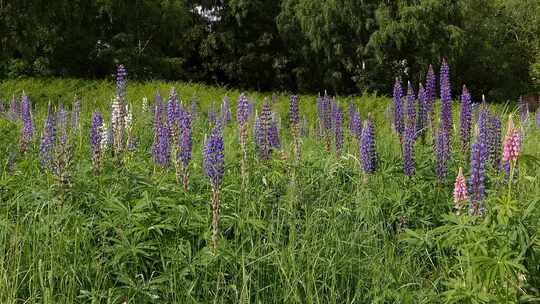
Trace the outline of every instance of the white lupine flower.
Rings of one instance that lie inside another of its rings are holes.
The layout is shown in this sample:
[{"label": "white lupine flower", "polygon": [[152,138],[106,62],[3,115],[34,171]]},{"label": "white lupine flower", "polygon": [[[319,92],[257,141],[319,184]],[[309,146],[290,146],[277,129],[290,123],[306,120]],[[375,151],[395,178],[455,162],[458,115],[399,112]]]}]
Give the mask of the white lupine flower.
[{"label": "white lupine flower", "polygon": [[114,133],[116,133],[121,123],[121,105],[120,100],[121,99],[117,98],[113,101],[112,106],[111,121],[112,125],[112,129]]},{"label": "white lupine flower", "polygon": [[132,118],[132,114],[131,110],[127,104],[126,107],[126,113],[127,113],[124,118],[124,127],[127,129],[131,129]]},{"label": "white lupine flower", "polygon": [[101,143],[100,143],[102,151],[106,150],[109,144],[109,134],[108,129],[106,123],[103,123],[101,131],[102,136],[101,137]]}]

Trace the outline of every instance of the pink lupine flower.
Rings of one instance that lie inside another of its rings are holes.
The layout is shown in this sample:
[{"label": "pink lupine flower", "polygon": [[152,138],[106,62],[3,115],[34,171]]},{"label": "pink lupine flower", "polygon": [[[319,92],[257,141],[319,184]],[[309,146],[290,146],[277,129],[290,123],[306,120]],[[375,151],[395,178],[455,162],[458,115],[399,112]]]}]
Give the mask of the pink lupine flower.
[{"label": "pink lupine flower", "polygon": [[468,192],[465,179],[462,170],[460,166],[455,182],[454,187],[453,197],[454,205],[454,209],[458,210],[458,212],[463,208],[463,204],[468,200],[468,196],[467,192]]},{"label": "pink lupine flower", "polygon": [[513,121],[510,115],[508,122],[507,132],[504,140],[503,157],[504,162],[515,162],[518,158],[521,148],[521,136],[519,130],[514,126]]}]

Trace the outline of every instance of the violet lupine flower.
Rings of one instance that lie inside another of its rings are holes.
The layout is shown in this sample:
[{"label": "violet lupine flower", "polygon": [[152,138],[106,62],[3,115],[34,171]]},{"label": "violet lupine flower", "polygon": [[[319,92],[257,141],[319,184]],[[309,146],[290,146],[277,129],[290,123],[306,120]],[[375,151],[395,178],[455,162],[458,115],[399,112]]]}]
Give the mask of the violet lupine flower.
[{"label": "violet lupine flower", "polygon": [[519,156],[521,149],[521,143],[522,145],[521,136],[519,130],[515,127],[511,116],[510,115],[508,122],[507,132],[505,136],[504,142],[503,157],[503,161],[511,163],[511,162],[515,163]]},{"label": "violet lupine flower", "polygon": [[447,177],[448,171],[448,162],[450,153],[448,132],[444,126],[441,121],[437,134],[435,145],[435,156],[436,162],[435,167],[435,171],[439,181],[443,181]]},{"label": "violet lupine flower", "polygon": [[159,92],[158,91],[155,98],[154,115],[154,133],[157,134],[157,130],[165,111],[163,103],[161,96]]},{"label": "violet lupine flower", "polygon": [[486,104],[484,103],[483,102],[479,111],[478,116],[478,137],[482,139],[483,142],[487,145],[489,142],[490,119],[490,114]]},{"label": "violet lupine flower", "polygon": [[157,129],[156,140],[154,144],[153,151],[153,155],[155,163],[160,166],[164,168],[169,165],[170,158],[170,154],[169,137],[170,137],[169,130],[165,124],[161,122]]},{"label": "violet lupine flower", "polygon": [[471,158],[471,171],[469,181],[469,186],[471,203],[469,208],[469,212],[474,215],[482,215],[484,211],[483,201],[485,196],[485,166],[487,159],[488,152],[484,139],[479,136],[472,147]]},{"label": "violet lupine flower", "polygon": [[407,100],[407,115],[406,124],[404,132],[405,132],[403,142],[404,173],[408,176],[413,176],[415,172],[415,159],[414,152],[415,134],[416,112],[416,101],[412,87],[409,81],[408,85]]},{"label": "violet lupine flower", "polygon": [[428,104],[426,93],[424,88],[422,84],[420,82],[419,86],[418,97],[418,117],[416,127],[416,132],[418,136],[424,136],[426,131],[427,122],[428,116]]},{"label": "violet lupine flower", "polygon": [[463,85],[461,99],[460,127],[460,137],[463,151],[467,151],[469,147],[470,143],[471,134],[472,112],[472,107],[471,98],[467,88],[465,85]]},{"label": "violet lupine flower", "polygon": [[272,148],[273,148],[271,136],[272,130],[271,132],[272,120],[272,114],[268,100],[265,100],[262,108],[260,116],[258,117],[258,121],[255,132],[256,137],[257,148],[259,152],[261,159],[266,160],[270,158],[272,153]]},{"label": "violet lupine flower", "polygon": [[49,102],[48,107],[48,112],[43,131],[40,146],[40,155],[41,167],[44,169],[50,169],[53,158],[53,153],[55,138],[55,127],[56,129],[55,122],[56,122],[53,111],[52,105]]},{"label": "violet lupine flower", "polygon": [[454,207],[458,214],[460,213],[464,206],[463,206],[468,199],[468,191],[465,179],[463,172],[462,167],[459,167],[458,176],[457,174],[456,179],[454,185],[453,197]]},{"label": "violet lupine flower", "polygon": [[94,173],[99,172],[101,165],[101,159],[103,136],[103,119],[101,113],[96,111],[92,116],[92,122],[90,132],[90,143],[92,155],[92,161]]},{"label": "violet lupine flower", "polygon": [[21,103],[17,101],[17,100],[13,94],[13,96],[10,105],[9,113],[8,118],[13,121],[14,121],[18,120],[21,116]]},{"label": "violet lupine flower", "polygon": [[365,173],[372,173],[376,171],[377,167],[377,157],[375,141],[375,131],[373,121],[370,113],[369,113],[362,130],[361,139],[359,145],[360,155],[362,168]]},{"label": "violet lupine flower", "polygon": [[351,133],[354,138],[359,141],[361,137],[362,129],[362,123],[360,115],[358,112],[355,112],[352,117],[351,122]]},{"label": "violet lupine flower", "polygon": [[394,111],[394,129],[398,134],[401,140],[403,136],[404,128],[403,107],[402,102],[403,94],[401,84],[398,78],[396,78],[393,91]]},{"label": "violet lupine flower", "polygon": [[294,95],[290,98],[289,110],[290,118],[290,123],[293,129],[298,128],[299,122],[299,102],[298,96]]},{"label": "violet lupine flower", "polygon": [[336,154],[339,155],[341,154],[343,146],[343,114],[341,108],[338,106],[335,107],[333,115],[335,117],[333,118],[334,122],[334,128],[335,142]]},{"label": "violet lupine flower", "polygon": [[247,99],[244,94],[241,94],[238,100],[237,109],[237,114],[236,116],[238,124],[241,126],[245,125],[247,123],[249,116],[249,104]]},{"label": "violet lupine flower", "polygon": [[404,121],[405,125],[405,127],[410,126],[408,127],[412,127],[412,134],[414,139],[414,135],[416,123],[416,100],[415,96],[414,91],[410,82],[408,82],[407,96],[406,113],[407,114],[406,121]]},{"label": "violet lupine flower", "polygon": [[31,104],[29,99],[27,95],[23,95],[21,105],[21,118],[23,123],[23,127],[21,132],[21,136],[20,149],[23,153],[27,151],[28,147],[32,140],[34,133],[34,129],[32,119],[31,108]]},{"label": "violet lupine flower", "polygon": [[501,136],[502,138],[501,129],[501,120],[497,114],[492,114],[494,115],[489,115],[489,127],[487,145],[489,156],[489,161],[495,170],[499,170],[501,166],[501,149],[502,151],[501,142]]},{"label": "violet lupine flower", "polygon": [[220,119],[222,124],[224,127],[228,125],[232,119],[232,116],[230,108],[229,98],[226,96],[225,96],[221,105],[220,115]]},{"label": "violet lupine flower", "polygon": [[181,111],[178,97],[175,89],[172,87],[167,107],[167,123],[171,137],[174,143],[178,138],[179,134],[179,130]]},{"label": "violet lupine flower", "polygon": [[348,107],[348,113],[349,123],[348,128],[351,133],[352,133],[353,127],[353,117],[356,112],[356,110],[352,98],[349,102]]},{"label": "violet lupine flower", "polygon": [[273,116],[268,133],[270,144],[273,148],[280,149],[281,149],[281,143],[279,135],[279,130],[277,117]]},{"label": "violet lupine flower", "polygon": [[79,97],[77,96],[76,95],[72,110],[71,119],[72,117],[72,128],[75,132],[76,131],[79,129],[79,117],[81,110],[81,101]]},{"label": "violet lupine flower", "polygon": [[248,100],[248,117],[253,118],[255,115],[255,104],[252,100]]},{"label": "violet lupine flower", "polygon": [[116,81],[117,79],[117,96],[123,100],[125,100],[126,94],[127,81],[126,76],[127,78],[127,72],[125,68],[122,64],[120,64],[117,69],[117,76]]},{"label": "violet lupine flower", "polygon": [[68,114],[63,104],[62,103],[59,105],[59,109],[57,115],[57,126],[59,138],[59,144],[64,147],[67,142],[68,133],[67,128],[67,116]]},{"label": "violet lupine flower", "polygon": [[447,128],[447,133],[450,139],[452,132],[452,124],[451,99],[450,69],[446,59],[444,57],[441,65],[440,76],[440,82],[441,104],[441,118],[444,128]]},{"label": "violet lupine flower", "polygon": [[224,144],[223,140],[221,126],[217,124],[213,129],[209,138],[205,141],[205,145],[203,151],[203,165],[205,172],[206,176],[210,179],[211,184],[214,189],[219,189],[223,179],[224,173]]},{"label": "violet lupine flower", "polygon": [[331,102],[329,98],[326,94],[320,99],[320,104],[318,113],[319,117],[321,137],[325,138],[326,144],[326,149],[330,151],[331,145],[331,141],[332,119],[332,106]]},{"label": "violet lupine flower", "polygon": [[187,190],[189,181],[189,163],[192,157],[192,121],[190,113],[186,112],[182,117],[181,124],[181,129],[180,138],[178,142],[179,148],[178,147],[179,153],[178,157],[182,164],[183,176],[183,181],[184,189]]},{"label": "violet lupine flower", "polygon": [[436,77],[433,68],[433,67],[430,63],[426,77],[426,95],[428,114],[432,119],[433,121],[434,115],[434,107],[436,95]]}]

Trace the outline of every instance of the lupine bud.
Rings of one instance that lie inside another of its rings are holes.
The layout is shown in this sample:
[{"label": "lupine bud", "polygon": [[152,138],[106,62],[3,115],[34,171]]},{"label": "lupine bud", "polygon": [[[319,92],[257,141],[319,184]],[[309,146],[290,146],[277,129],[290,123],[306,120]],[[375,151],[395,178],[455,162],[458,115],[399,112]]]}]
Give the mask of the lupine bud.
[{"label": "lupine bud", "polygon": [[463,205],[468,199],[468,192],[464,175],[463,174],[462,169],[463,168],[459,167],[458,175],[457,176],[454,184],[453,199],[454,205],[454,209],[458,211],[458,215],[459,213],[462,208],[463,210]]},{"label": "lupine bud", "polygon": [[400,138],[402,138],[404,130],[403,107],[402,101],[403,95],[402,88],[398,78],[396,78],[394,86],[393,94],[394,108],[394,127]]},{"label": "lupine bud", "polygon": [[441,120],[445,129],[446,127],[447,133],[450,139],[452,131],[452,123],[451,100],[451,93],[450,74],[449,65],[444,57],[441,65],[440,76],[441,103]]},{"label": "lupine bud", "polygon": [[365,124],[362,131],[361,139],[359,145],[360,155],[362,168],[365,173],[372,173],[376,171],[377,167],[377,156],[375,144],[375,132],[374,125],[372,119],[371,114],[369,112],[368,117],[364,123]]},{"label": "lupine bud", "polygon": [[469,186],[471,202],[470,209],[470,213],[474,215],[482,215],[484,212],[483,202],[485,195],[485,164],[487,160],[487,148],[483,138],[478,137],[472,147],[471,158],[471,172],[469,180]]},{"label": "lupine bud", "polygon": [[460,137],[463,151],[467,151],[470,144],[471,133],[472,113],[472,107],[471,98],[466,86],[463,85],[461,100],[460,126]]},{"label": "lupine bud", "polygon": [[34,129],[32,120],[31,107],[30,101],[27,95],[23,95],[21,105],[21,118],[23,123],[23,127],[21,133],[21,137],[20,148],[23,153],[28,149],[28,147],[32,140],[34,133]]},{"label": "lupine bud", "polygon": [[448,162],[450,153],[449,144],[448,132],[444,126],[441,121],[441,123],[438,130],[435,144],[436,164],[435,171],[439,181],[443,181],[447,177],[448,171]]},{"label": "lupine bud", "polygon": [[125,68],[122,64],[120,64],[117,69],[117,96],[123,100],[125,100],[126,96],[127,81],[126,76],[127,78],[127,72]]},{"label": "lupine bud", "polygon": [[53,158],[53,154],[55,138],[55,127],[56,129],[55,122],[56,122],[53,111],[52,105],[49,102],[48,109],[48,113],[43,131],[42,136],[40,147],[40,159],[42,168],[46,169],[50,169]]},{"label": "lupine bud", "polygon": [[510,115],[508,122],[507,130],[504,141],[503,157],[503,161],[508,162],[516,162],[519,156],[521,148],[521,136],[519,130],[515,127],[511,116]]},{"label": "lupine bud", "polygon": [[222,126],[218,125],[214,127],[210,136],[206,141],[203,151],[203,163],[206,176],[209,178],[213,188],[218,189],[222,183],[224,172],[224,146],[221,127]]}]

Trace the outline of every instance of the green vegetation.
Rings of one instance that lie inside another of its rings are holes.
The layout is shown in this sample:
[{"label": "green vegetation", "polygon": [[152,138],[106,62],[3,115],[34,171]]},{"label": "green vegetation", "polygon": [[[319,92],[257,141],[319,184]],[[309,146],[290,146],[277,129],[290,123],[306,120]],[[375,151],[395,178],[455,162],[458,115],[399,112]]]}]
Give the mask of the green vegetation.
[{"label": "green vegetation", "polygon": [[115,64],[122,63],[129,67],[131,79],[158,79],[194,81],[260,90],[283,89],[299,92],[314,92],[324,88],[342,95],[366,91],[387,94],[395,76],[404,76],[416,83],[423,79],[423,71],[428,64],[440,62],[442,57],[448,58],[456,73],[452,80],[455,88],[466,83],[477,98],[484,92],[491,99],[505,98],[514,100],[520,95],[540,90],[540,2],[536,0],[327,0],[323,1],[301,0],[244,0],[222,1],[194,0],[88,0],[84,1],[62,0],[0,1],[0,78],[18,78],[28,76],[44,76],[106,78],[113,74]]},{"label": "green vegetation", "polygon": [[[289,96],[279,95],[272,109],[281,115],[282,150],[266,163],[258,159],[249,140],[247,185],[242,187],[237,126],[234,122],[224,129],[226,168],[222,187],[221,238],[215,255],[210,248],[212,214],[210,183],[203,173],[201,154],[203,140],[210,130],[205,112],[214,104],[216,111],[224,95],[230,96],[234,115],[239,91],[193,84],[155,82],[129,83],[127,92],[138,146],[120,165],[107,153],[101,175],[92,174],[88,135],[92,111],[101,110],[108,124],[114,88],[110,82],[62,79],[52,80],[27,79],[0,83],[0,98],[7,102],[13,94],[20,96],[24,91],[33,103],[33,118],[37,131],[29,151],[24,155],[18,154],[20,123],[0,119],[0,303],[276,303],[511,303],[540,301],[540,187],[539,132],[532,116],[524,129],[524,143],[516,179],[510,190],[503,174],[488,168],[486,216],[456,215],[452,209],[453,182],[460,166],[468,172],[469,158],[460,151],[457,135],[453,137],[448,179],[439,183],[435,175],[432,131],[416,145],[417,173],[412,177],[404,176],[400,142],[386,122],[385,109],[390,99],[369,94],[353,99],[363,120],[370,111],[375,117],[379,170],[366,177],[359,168],[357,143],[346,133],[344,152],[338,157],[315,137],[315,96],[300,96],[300,112],[310,121],[310,136],[302,139],[302,154],[299,166],[294,165],[288,117]],[[142,110],[141,99],[147,95],[151,106],[157,89],[165,99],[173,85],[181,99],[189,104],[194,95],[199,102],[200,113],[193,130],[194,137],[189,192],[176,182],[174,169],[157,169],[152,161],[153,115]],[[50,172],[44,172],[39,165],[39,138],[47,112],[47,103],[58,104],[63,101],[69,110],[75,93],[82,99],[81,131],[70,134],[73,156],[68,187],[61,187]],[[263,93],[248,93],[260,109]],[[510,110],[507,106],[497,105],[492,109],[507,114]],[[338,97],[338,102],[345,107],[349,99]]]}]

